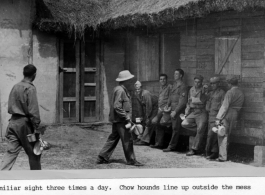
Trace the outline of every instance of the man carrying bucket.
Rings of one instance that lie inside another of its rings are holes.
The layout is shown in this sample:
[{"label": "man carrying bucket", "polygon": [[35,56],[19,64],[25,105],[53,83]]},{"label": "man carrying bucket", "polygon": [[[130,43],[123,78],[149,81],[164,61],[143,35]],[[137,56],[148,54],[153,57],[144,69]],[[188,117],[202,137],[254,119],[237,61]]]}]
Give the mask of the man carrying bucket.
[{"label": "man carrying bucket", "polygon": [[216,117],[219,110],[222,104],[225,95],[225,91],[223,90],[219,87],[220,81],[219,77],[214,77],[210,79],[211,90],[207,96],[208,96],[206,104],[206,110],[208,113],[208,130],[206,148],[206,159],[212,160],[218,158],[219,149],[218,148],[218,144],[217,133],[212,132],[212,129],[215,125]]},{"label": "man carrying bucket", "polygon": [[232,128],[234,128],[236,120],[237,120],[238,116],[238,114],[243,105],[244,99],[244,95],[242,91],[238,88],[238,79],[234,76],[232,76],[227,78],[228,86],[230,88],[225,95],[224,100],[220,109],[216,117],[217,121],[216,120],[216,125],[223,123],[224,126],[226,131],[224,135],[225,136],[222,136],[218,134],[219,156],[218,161],[221,162],[227,161],[227,150],[229,141],[229,137],[231,133]]},{"label": "man carrying bucket", "polygon": [[1,170],[11,170],[21,149],[23,148],[28,156],[31,170],[41,170],[41,163],[40,161],[41,155],[35,155],[33,151],[35,142],[34,143],[35,139],[29,142],[27,135],[35,133],[38,138],[39,131],[37,130],[41,121],[40,120],[39,108],[37,98],[36,89],[32,82],[35,80],[37,68],[33,65],[29,64],[30,65],[25,66],[23,70],[24,79],[13,87],[11,92],[9,96],[8,105],[8,113],[12,115],[8,125],[6,133],[6,137],[8,141],[8,150],[5,154],[1,164]]},{"label": "man carrying bucket", "polygon": [[114,88],[113,93],[110,111],[109,121],[112,122],[112,132],[109,136],[105,144],[99,154],[97,160],[97,164],[105,164],[109,163],[109,159],[117,145],[121,138],[124,153],[127,161],[127,165],[138,166],[144,166],[136,160],[133,147],[133,142],[132,137],[130,132],[131,122],[132,109],[131,102],[131,98],[127,89],[131,84],[131,80],[134,76],[127,70],[125,70],[120,72],[116,80],[120,84]]},{"label": "man carrying bucket", "polygon": [[155,129],[155,125],[151,124],[152,119],[156,116],[158,108],[158,99],[156,95],[151,94],[148,90],[142,89],[142,85],[140,81],[137,81],[134,86],[135,86],[135,94],[136,98],[140,105],[139,109],[141,109],[142,116],[139,117],[143,119],[143,123],[145,127],[145,128],[144,132],[142,136],[138,136],[139,139],[133,144],[138,145],[150,145],[151,142],[154,137]]}]

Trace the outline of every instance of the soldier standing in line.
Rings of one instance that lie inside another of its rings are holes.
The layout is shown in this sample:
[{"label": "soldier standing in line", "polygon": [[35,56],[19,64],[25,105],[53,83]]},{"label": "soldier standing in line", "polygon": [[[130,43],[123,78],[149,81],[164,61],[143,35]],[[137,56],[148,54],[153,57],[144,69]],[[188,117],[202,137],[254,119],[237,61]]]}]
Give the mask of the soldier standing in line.
[{"label": "soldier standing in line", "polygon": [[216,133],[212,131],[212,129],[215,125],[216,117],[221,106],[226,92],[219,87],[220,81],[219,77],[214,77],[210,79],[211,90],[207,96],[208,96],[206,106],[206,110],[208,113],[208,130],[206,148],[206,159],[212,160],[218,158],[219,151],[218,146],[218,142],[217,135]]},{"label": "soldier standing in line", "polygon": [[[167,110],[170,106],[171,108],[171,115],[170,113],[172,124],[172,134],[170,142],[167,148],[162,151],[164,152],[171,152],[176,151],[176,149],[179,137],[181,125],[181,120],[179,116],[184,110],[185,106],[187,102],[187,87],[183,81],[182,80],[184,76],[184,71],[181,69],[176,69],[174,73],[174,77],[175,81],[170,92],[170,94],[167,105],[163,108]],[[163,146],[165,131],[165,130],[161,128],[157,128],[157,134],[156,143],[155,145],[159,146]]]},{"label": "soldier standing in line", "polygon": [[113,92],[112,101],[110,109],[110,114],[109,121],[112,122],[112,132],[109,136],[104,146],[98,155],[97,164],[105,164],[109,163],[109,159],[117,145],[120,139],[121,139],[124,152],[127,161],[127,165],[138,166],[144,166],[136,160],[133,147],[133,141],[131,136],[130,129],[126,128],[126,124],[130,124],[131,120],[132,111],[131,102],[131,98],[127,89],[131,84],[131,80],[134,76],[127,70],[125,70],[120,72],[116,80],[120,84],[114,88]]},{"label": "soldier standing in line", "polygon": [[222,122],[226,130],[226,132],[224,136],[220,136],[218,133],[219,156],[218,161],[221,162],[227,161],[227,150],[229,142],[229,137],[233,128],[234,128],[236,120],[237,120],[239,111],[240,111],[243,105],[244,99],[244,95],[242,91],[238,88],[238,80],[235,76],[231,76],[233,77],[227,79],[229,89],[225,95],[224,100],[220,109],[216,117],[217,121],[216,120],[216,125],[218,125]]},{"label": "soldier standing in line", "polygon": [[135,82],[135,90],[136,88],[135,95],[140,107],[138,108],[142,110],[142,116],[139,116],[143,119],[143,123],[145,127],[145,129],[143,135],[138,136],[138,140],[133,144],[136,145],[150,145],[151,142],[154,137],[155,130],[155,126],[151,124],[152,119],[156,116],[158,108],[158,97],[153,94],[152,94],[147,90],[142,89],[142,85],[140,81]]},{"label": "soldier standing in line", "polygon": [[158,101],[158,110],[157,115],[153,118],[152,123],[152,124],[156,125],[156,137],[156,141],[154,145],[150,145],[151,149],[152,148],[162,149],[163,145],[158,145],[159,141],[159,133],[157,133],[159,131],[158,128],[164,128],[160,126],[160,121],[163,115],[163,111],[168,102],[170,94],[171,88],[172,90],[172,85],[170,84],[168,84],[167,80],[168,78],[166,74],[160,74],[160,78],[159,83],[160,81],[160,87]]},{"label": "soldier standing in line", "polygon": [[198,75],[194,77],[194,86],[190,89],[188,97],[188,102],[185,111],[185,115],[186,117],[181,124],[183,128],[188,129],[194,131],[196,131],[196,135],[190,151],[185,155],[190,156],[197,154],[201,148],[203,143],[203,140],[205,133],[207,125],[207,113],[205,109],[206,100],[206,96],[204,92],[203,85],[202,87],[203,77],[200,75]]}]

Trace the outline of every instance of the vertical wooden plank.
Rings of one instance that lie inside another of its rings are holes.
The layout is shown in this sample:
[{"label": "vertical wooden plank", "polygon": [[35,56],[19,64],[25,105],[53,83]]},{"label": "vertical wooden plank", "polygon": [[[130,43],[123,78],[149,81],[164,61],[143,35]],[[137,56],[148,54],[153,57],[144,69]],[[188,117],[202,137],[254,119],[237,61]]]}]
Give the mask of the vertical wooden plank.
[{"label": "vertical wooden plank", "polygon": [[80,116],[79,118],[80,114],[80,40],[76,40],[75,50],[76,64],[76,122],[79,122]]},{"label": "vertical wooden plank", "polygon": [[234,55],[232,56],[235,56],[234,63],[234,74],[236,75],[240,75],[241,78],[241,37],[238,38],[240,39],[238,39],[233,51]]},{"label": "vertical wooden plank", "polygon": [[159,49],[160,47],[159,51],[160,50],[159,55],[160,59],[159,57],[159,73],[165,73],[165,61],[164,63],[165,57],[165,47],[164,38],[164,34],[160,34],[160,42]]},{"label": "vertical wooden plank", "polygon": [[101,50],[100,45],[100,41],[98,40],[96,40],[96,82],[95,80],[96,84],[96,100],[95,105],[96,103],[96,108],[95,113],[96,111],[96,120],[98,121],[100,117],[101,104],[100,106],[99,102],[100,104],[100,91],[103,91],[101,90],[100,79],[99,81],[100,75],[100,52]]},{"label": "vertical wooden plank", "polygon": [[84,78],[85,62],[86,64],[85,58],[86,60],[85,53],[85,46],[86,48],[85,39],[83,39],[84,41],[82,41],[80,42],[81,48],[81,56],[80,73],[80,115],[81,113],[80,120],[82,122],[84,122]]},{"label": "vertical wooden plank", "polygon": [[[63,111],[64,113],[63,106],[63,78],[64,74],[62,71],[59,76],[60,83],[59,86],[59,122],[62,123],[63,121]],[[60,56],[59,65],[62,70],[64,66],[64,42],[62,38],[60,41]]]}]

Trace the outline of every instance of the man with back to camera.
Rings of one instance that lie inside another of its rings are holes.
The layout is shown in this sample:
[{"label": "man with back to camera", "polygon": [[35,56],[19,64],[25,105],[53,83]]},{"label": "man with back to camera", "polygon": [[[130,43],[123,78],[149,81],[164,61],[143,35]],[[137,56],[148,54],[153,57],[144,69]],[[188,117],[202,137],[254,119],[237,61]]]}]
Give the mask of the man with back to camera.
[{"label": "man with back to camera", "polygon": [[155,136],[156,141],[154,145],[150,145],[151,148],[155,148],[162,149],[163,146],[161,145],[157,145],[159,142],[159,136],[157,136],[159,134],[157,131],[159,131],[158,128],[162,128],[159,123],[163,115],[163,111],[168,102],[170,94],[170,93],[172,86],[171,84],[168,84],[167,80],[168,78],[166,74],[160,74],[159,78],[160,87],[158,101],[158,110],[157,115],[151,120],[152,124],[156,125],[156,134],[156,138]]},{"label": "man with back to camera", "polygon": [[244,94],[238,86],[238,79],[234,76],[232,76],[227,79],[229,89],[225,95],[224,100],[220,109],[216,117],[216,125],[220,124],[222,122],[224,126],[226,131],[224,136],[220,136],[218,133],[219,156],[218,160],[216,161],[222,162],[227,161],[227,150],[229,142],[229,137],[233,128],[238,117],[238,114],[242,107],[244,102]]},{"label": "man with back to camera", "polygon": [[137,100],[141,106],[140,110],[141,108],[143,115],[144,116],[140,116],[143,118],[143,123],[145,127],[145,129],[143,135],[138,136],[139,140],[134,143],[136,145],[150,145],[151,142],[154,137],[155,129],[153,124],[151,124],[152,119],[156,116],[158,108],[158,99],[155,95],[150,93],[148,90],[142,89],[142,85],[140,81],[137,81],[135,84],[135,95]]},{"label": "man with back to camera", "polygon": [[111,104],[110,111],[109,121],[112,122],[112,132],[109,136],[105,144],[99,154],[97,160],[97,164],[105,164],[109,163],[109,159],[117,145],[121,138],[124,153],[127,161],[127,165],[140,166],[144,166],[136,160],[133,147],[133,141],[131,136],[130,129],[126,129],[126,124],[132,123],[131,122],[132,109],[131,104],[131,98],[127,89],[131,84],[131,80],[134,76],[127,70],[125,70],[120,72],[116,81],[118,81],[119,85],[115,87],[113,91],[112,100]]},{"label": "man with back to camera", "polygon": [[30,64],[25,66],[23,70],[24,79],[13,87],[9,96],[8,105],[8,113],[12,115],[8,125],[6,133],[6,137],[8,141],[8,150],[5,154],[1,164],[1,170],[11,170],[21,149],[23,148],[28,156],[29,160],[30,170],[41,170],[41,164],[40,160],[42,155],[35,155],[33,151],[34,146],[35,142],[29,142],[26,135],[30,134],[35,133],[37,138],[39,133],[38,128],[41,121],[40,120],[39,108],[38,103],[36,89],[32,82],[33,82],[36,76],[37,69],[34,65]]},{"label": "man with back to camera", "polygon": [[225,93],[226,92],[219,87],[220,83],[220,81],[219,77],[212,77],[210,80],[211,90],[207,96],[206,110],[208,113],[208,130],[206,146],[206,159],[212,160],[218,158],[219,151],[218,146],[218,140],[217,135],[216,133],[212,131],[212,129],[215,125],[216,117],[224,99]]},{"label": "man with back to camera", "polygon": [[[169,109],[167,108],[171,107],[171,115],[170,113],[172,124],[172,134],[170,142],[167,148],[162,151],[164,152],[171,152],[176,151],[177,144],[178,142],[181,125],[181,120],[179,116],[184,110],[185,106],[187,102],[187,87],[183,81],[182,80],[184,76],[184,71],[181,69],[176,69],[174,73],[174,79],[175,81],[170,92],[170,94],[167,105],[163,108],[165,109]],[[163,146],[165,131],[163,128],[157,128],[157,136],[155,145],[158,146]]]},{"label": "man with back to camera", "polygon": [[202,84],[204,78],[200,75],[196,75],[194,78],[194,85],[190,90],[189,92],[187,105],[185,111],[185,115],[186,117],[181,124],[183,128],[194,131],[196,131],[196,135],[190,151],[185,155],[190,156],[197,154],[198,152],[201,148],[203,144],[203,140],[205,133],[207,125],[207,113],[205,109],[206,102],[206,98],[207,98],[204,92]]}]

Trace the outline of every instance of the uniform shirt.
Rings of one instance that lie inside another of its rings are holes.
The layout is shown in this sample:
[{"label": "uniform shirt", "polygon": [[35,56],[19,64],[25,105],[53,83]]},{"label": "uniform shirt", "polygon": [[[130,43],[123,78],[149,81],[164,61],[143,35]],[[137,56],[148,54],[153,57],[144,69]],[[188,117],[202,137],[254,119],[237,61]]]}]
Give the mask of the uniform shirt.
[{"label": "uniform shirt", "polygon": [[161,110],[162,109],[167,105],[170,94],[171,88],[172,90],[172,85],[168,84],[167,85],[163,87],[161,86],[159,91],[158,106]]},{"label": "uniform shirt", "polygon": [[[185,114],[189,114],[191,111],[191,109],[205,109],[206,102],[207,98],[208,97],[204,94],[203,89],[202,87],[196,91],[195,87],[193,86],[190,90],[188,96],[188,100],[185,112]],[[196,99],[200,101],[199,103],[193,103],[194,99]]]},{"label": "uniform shirt", "polygon": [[120,122],[124,122],[129,119],[131,119],[132,108],[131,105],[131,98],[127,90],[123,85],[118,85],[120,86],[116,86],[113,91],[112,102],[110,109],[109,121],[115,123]]},{"label": "uniform shirt", "polygon": [[230,90],[229,89],[225,95],[224,100],[220,109],[216,117],[218,120],[222,120],[225,116],[227,113],[229,109],[235,109],[238,113],[242,107],[244,100],[244,95],[242,91],[237,87],[232,87]]},{"label": "uniform shirt", "polygon": [[14,86],[11,91],[9,96],[8,105],[8,113],[14,115],[19,115],[24,116],[29,118],[32,124],[34,129],[37,129],[41,121],[40,118],[38,102],[36,89],[32,82],[31,82],[24,79],[23,80],[15,85]]},{"label": "uniform shirt", "polygon": [[181,82],[174,82],[174,83],[170,92],[170,98],[169,96],[168,106],[171,106],[171,110],[177,112],[175,113],[180,113],[183,109],[185,106],[187,102],[187,86],[185,85],[183,81],[179,81]]},{"label": "uniform shirt", "polygon": [[152,94],[147,90],[141,90],[139,94],[136,92],[135,91],[135,95],[140,104],[142,108],[143,115],[141,116],[145,119],[147,119],[151,118],[155,111],[155,115],[157,113],[158,101],[158,97]]},{"label": "uniform shirt", "polygon": [[208,95],[207,101],[206,104],[206,109],[208,112],[210,117],[214,117],[214,119],[212,120],[214,120],[221,106],[224,99],[225,93],[225,91],[219,88],[218,87],[215,91],[211,91]]}]

